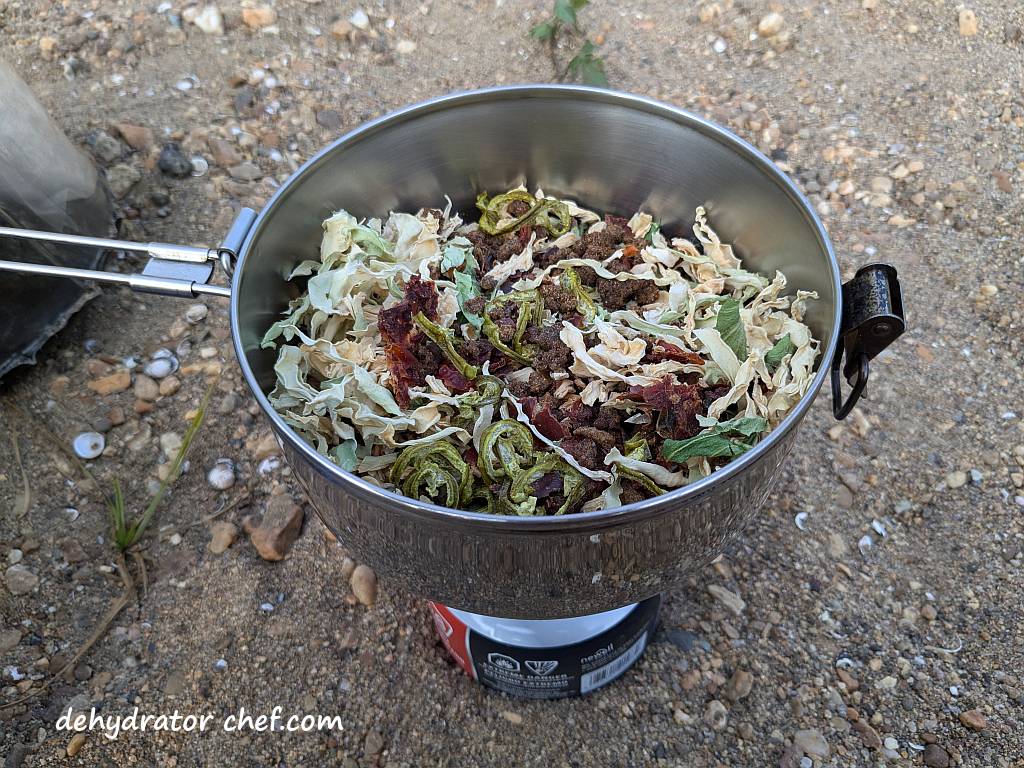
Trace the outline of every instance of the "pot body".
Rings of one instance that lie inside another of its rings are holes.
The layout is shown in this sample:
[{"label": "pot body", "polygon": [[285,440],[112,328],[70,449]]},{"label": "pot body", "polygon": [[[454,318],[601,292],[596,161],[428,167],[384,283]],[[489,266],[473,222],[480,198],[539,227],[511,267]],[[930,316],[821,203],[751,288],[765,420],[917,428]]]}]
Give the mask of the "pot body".
[{"label": "pot body", "polygon": [[[324,522],[357,558],[370,564],[395,585],[453,607],[493,616],[542,619],[595,613],[637,601],[679,584],[689,573],[712,560],[751,519],[767,497],[796,435],[796,428],[820,387],[837,343],[841,308],[839,271],[829,241],[811,206],[774,164],[740,139],[688,113],[641,98],[601,90],[558,86],[522,86],[450,96],[394,113],[344,136],[301,168],[264,208],[242,246],[232,288],[232,323],[237,354],[247,381],[270,420],[288,460]],[[652,213],[669,235],[689,233],[695,207],[706,206],[711,224],[751,268],[770,275],[783,270],[791,288],[818,291],[805,319],[822,343],[822,356],[812,388],[783,423],[754,449],[702,481],[657,498],[611,510],[562,517],[506,518],[451,510],[389,493],[339,469],[305,443],[273,412],[265,395],[273,386],[275,352],[259,349],[260,338],[300,289],[285,279],[297,261],[317,257],[322,220],[341,207],[362,218],[443,205],[447,194],[457,210],[470,214],[478,191],[500,192],[519,183],[578,200],[584,207],[627,216],[640,208]]]}]

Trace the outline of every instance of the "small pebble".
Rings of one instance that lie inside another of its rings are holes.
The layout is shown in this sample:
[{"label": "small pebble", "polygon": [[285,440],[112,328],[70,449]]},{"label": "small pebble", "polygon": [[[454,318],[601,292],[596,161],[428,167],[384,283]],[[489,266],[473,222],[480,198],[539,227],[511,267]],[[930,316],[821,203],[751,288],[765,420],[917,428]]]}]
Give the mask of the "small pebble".
[{"label": "small pebble", "polygon": [[782,15],[776,12],[771,12],[762,18],[758,25],[758,34],[762,37],[766,38],[775,36],[781,31],[784,23]]},{"label": "small pebble", "polygon": [[211,528],[211,537],[208,547],[209,551],[214,554],[221,554],[229,548],[237,538],[238,528],[233,523],[226,521],[217,521]]},{"label": "small pebble", "polygon": [[171,396],[178,392],[181,386],[181,382],[176,376],[168,376],[159,383],[158,391],[161,396]]},{"label": "small pebble", "polygon": [[816,757],[827,758],[830,753],[830,748],[822,733],[818,730],[814,729],[800,730],[795,733],[793,740],[794,744],[801,748],[808,755]]},{"label": "small pebble", "polygon": [[135,380],[134,389],[134,394],[137,399],[149,402],[154,402],[159,396],[159,386],[155,380],[145,375],[137,375]]},{"label": "small pebble", "polygon": [[355,12],[349,17],[349,22],[356,28],[362,30],[368,29],[370,25],[370,20],[366,12],[361,8],[357,8]]},{"label": "small pebble", "polygon": [[967,727],[976,731],[981,731],[986,729],[988,724],[986,719],[979,709],[974,709],[960,713],[959,718],[960,722]]},{"label": "small pebble", "polygon": [[274,24],[277,19],[277,11],[268,6],[259,6],[252,8],[242,8],[242,20],[245,25],[251,29],[262,29]]},{"label": "small pebble", "polygon": [[205,6],[191,18],[191,22],[205,34],[210,35],[224,35],[223,19],[220,11],[214,4]]},{"label": "small pebble", "polygon": [[227,671],[228,664],[225,659],[221,658],[216,661],[213,666],[216,671],[221,672]]},{"label": "small pebble", "polygon": [[725,698],[734,703],[746,698],[750,693],[753,686],[754,678],[752,674],[742,669],[737,669],[726,684],[724,691]]},{"label": "small pebble", "polygon": [[202,177],[209,171],[209,164],[207,160],[200,155],[195,155],[190,158],[191,168],[191,175],[194,177]]},{"label": "small pebble", "polygon": [[178,371],[179,365],[178,361],[169,350],[165,356],[155,357],[144,366],[143,372],[148,376],[155,379],[162,379]]},{"label": "small pebble", "polygon": [[936,744],[927,744],[922,754],[924,765],[928,768],[948,768],[950,761],[950,756],[942,747]]},{"label": "small pebble", "polygon": [[4,578],[7,588],[11,594],[16,596],[28,594],[35,588],[39,581],[38,577],[26,567],[20,564],[10,565],[4,574]]},{"label": "small pebble", "polygon": [[225,458],[217,460],[213,467],[209,471],[207,475],[207,479],[210,486],[218,490],[226,490],[232,488],[236,480],[234,461]]},{"label": "small pebble", "polygon": [[161,434],[159,441],[164,457],[170,460],[176,456],[182,445],[182,438],[179,434],[172,432]]},{"label": "small pebble", "polygon": [[[191,175],[192,171],[191,161],[182,152],[179,145],[175,142],[169,142],[162,149],[157,162],[158,168],[164,173],[175,178],[185,178]],[[183,80],[176,85],[181,90],[191,89],[192,85],[191,81]],[[187,88],[181,88],[185,83],[189,83]]]},{"label": "small pebble", "polygon": [[724,605],[737,615],[741,615],[746,605],[742,598],[738,595],[725,588],[718,585],[708,585],[707,590],[713,597]]},{"label": "small pebble", "polygon": [[185,319],[189,324],[196,325],[207,317],[209,310],[208,306],[204,304],[194,304],[187,309],[184,314]]},{"label": "small pebble", "polygon": [[968,37],[974,36],[978,34],[978,20],[976,14],[972,9],[966,8],[962,8],[959,12],[958,18],[959,28],[959,32],[961,36]]},{"label": "small pebble", "polygon": [[87,734],[83,732],[79,732],[74,734],[68,743],[66,750],[67,757],[75,757],[84,745],[87,738]]},{"label": "small pebble", "polygon": [[963,471],[958,470],[948,473],[945,477],[945,482],[948,488],[955,489],[962,487],[967,483],[968,479],[967,473]]},{"label": "small pebble", "polygon": [[73,442],[73,449],[77,457],[84,459],[94,459],[101,455],[105,447],[105,439],[103,435],[97,432],[85,432],[76,436]]},{"label": "small pebble", "polygon": [[377,594],[377,580],[376,575],[372,569],[367,565],[359,564],[353,571],[350,580],[350,585],[355,596],[364,606],[372,606],[376,602]]},{"label": "small pebble", "polygon": [[721,701],[716,699],[710,701],[705,710],[703,717],[704,722],[715,731],[722,730],[727,725],[728,719],[728,711]]}]

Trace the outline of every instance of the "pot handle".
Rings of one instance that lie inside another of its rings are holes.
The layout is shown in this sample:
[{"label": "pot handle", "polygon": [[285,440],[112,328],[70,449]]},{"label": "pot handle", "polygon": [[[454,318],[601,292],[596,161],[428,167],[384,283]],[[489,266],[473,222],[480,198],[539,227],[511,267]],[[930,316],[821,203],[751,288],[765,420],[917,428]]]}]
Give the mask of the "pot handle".
[{"label": "pot handle", "polygon": [[128,285],[133,291],[189,298],[204,295],[230,297],[230,288],[208,284],[213,272],[215,262],[220,264],[230,278],[240,247],[257,216],[254,210],[242,207],[221,245],[215,248],[157,243],[142,243],[61,233],[54,233],[10,227],[0,227],[0,237],[5,236],[54,243],[146,253],[151,257],[141,273],[129,274],[0,260],[0,271],[77,279],[107,283]]},{"label": "pot handle", "polygon": [[[842,285],[842,315],[839,344],[831,361],[831,380],[834,418],[843,420],[852,410],[862,395],[869,377],[869,362],[904,332],[906,328],[901,288],[895,267],[882,263],[873,263],[860,268],[851,280]],[[844,402],[840,374],[841,366],[843,375],[852,388]]]}]

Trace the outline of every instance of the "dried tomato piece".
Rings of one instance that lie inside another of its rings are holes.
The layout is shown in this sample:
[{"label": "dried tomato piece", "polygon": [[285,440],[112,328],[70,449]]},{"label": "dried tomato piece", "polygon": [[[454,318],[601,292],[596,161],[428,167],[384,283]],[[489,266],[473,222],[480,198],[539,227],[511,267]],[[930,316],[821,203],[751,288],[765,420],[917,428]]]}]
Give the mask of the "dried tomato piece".
[{"label": "dried tomato piece", "polygon": [[560,472],[548,472],[533,482],[532,487],[533,495],[538,499],[544,499],[556,493],[562,494],[563,488],[563,478]]},{"label": "dried tomato piece", "polygon": [[520,249],[525,248],[529,243],[529,242],[533,228],[529,226],[524,226],[519,229],[518,234]]},{"label": "dried tomato piece", "polygon": [[472,389],[472,382],[448,363],[444,363],[438,368],[437,376],[452,393],[459,394],[464,393]]},{"label": "dried tomato piece", "polygon": [[398,344],[406,343],[415,328],[413,317],[420,311],[430,320],[437,320],[438,294],[433,282],[422,280],[419,275],[412,275],[405,285],[405,294],[401,302],[390,308],[380,310],[378,317],[378,327],[383,338],[387,343]]},{"label": "dried tomato piece", "polygon": [[566,434],[565,430],[555,417],[547,403],[542,404],[536,397],[528,396],[520,399],[520,403],[523,411],[540,433],[552,440],[562,440]]},{"label": "dried tomato piece", "polygon": [[659,338],[648,351],[644,358],[644,362],[655,363],[670,360],[697,365],[703,365],[704,361],[699,354],[667,342]]},{"label": "dried tomato piece", "polygon": [[541,434],[552,440],[560,440],[564,438],[566,434],[564,429],[554,416],[549,407],[545,405],[544,407],[534,413],[530,418],[533,423]]},{"label": "dried tomato piece", "polygon": [[425,374],[422,366],[415,356],[404,346],[400,344],[390,343],[385,346],[385,357],[391,377],[390,383],[398,405],[405,409],[409,404],[409,387],[422,386],[425,382]]},{"label": "dried tomato piece", "polygon": [[423,365],[410,350],[413,345],[411,341],[416,326],[413,317],[420,312],[432,320],[437,320],[438,294],[433,282],[423,280],[416,274],[407,281],[403,300],[390,309],[382,309],[378,315],[378,328],[385,343],[385,357],[391,377],[391,387],[400,406],[404,408],[409,404],[409,387],[425,384],[425,374]]},{"label": "dried tomato piece", "polygon": [[666,376],[654,384],[644,387],[631,387],[629,393],[631,398],[639,400],[658,412],[657,431],[663,437],[674,439],[685,439],[698,433],[700,428],[695,416],[704,410],[702,395],[699,387],[692,384],[676,383],[672,376]]}]

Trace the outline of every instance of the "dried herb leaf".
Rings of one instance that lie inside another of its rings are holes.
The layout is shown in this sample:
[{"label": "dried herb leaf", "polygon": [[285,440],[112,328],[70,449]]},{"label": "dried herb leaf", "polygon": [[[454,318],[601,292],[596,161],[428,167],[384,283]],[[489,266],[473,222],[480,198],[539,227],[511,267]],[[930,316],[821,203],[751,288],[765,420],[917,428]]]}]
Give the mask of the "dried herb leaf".
[{"label": "dried herb leaf", "polygon": [[774,374],[786,356],[792,354],[796,349],[796,345],[792,342],[790,334],[788,333],[777,341],[773,347],[765,354],[764,361],[770,373]]},{"label": "dried herb leaf", "polygon": [[666,460],[682,463],[693,457],[736,457],[753,447],[752,442],[745,442],[765,431],[768,425],[765,419],[758,417],[743,417],[719,423],[707,428],[697,435],[686,440],[665,440],[662,447],[662,454]]},{"label": "dried herb leaf", "polygon": [[740,316],[741,302],[733,298],[722,300],[716,322],[716,328],[722,339],[736,355],[738,361],[743,362],[747,356],[745,329]]}]

